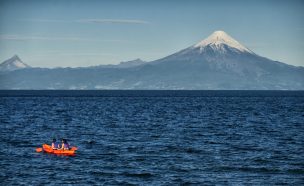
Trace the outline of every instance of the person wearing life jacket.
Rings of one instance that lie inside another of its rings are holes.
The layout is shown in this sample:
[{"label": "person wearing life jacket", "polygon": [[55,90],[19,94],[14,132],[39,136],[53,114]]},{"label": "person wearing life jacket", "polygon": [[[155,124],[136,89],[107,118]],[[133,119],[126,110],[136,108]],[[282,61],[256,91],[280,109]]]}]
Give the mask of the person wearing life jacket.
[{"label": "person wearing life jacket", "polygon": [[52,146],[51,144],[53,150],[54,149],[59,149],[60,147],[58,143],[57,144],[56,139],[53,139]]},{"label": "person wearing life jacket", "polygon": [[62,139],[62,144],[60,149],[63,150],[69,150],[70,148],[70,146],[66,139]]}]

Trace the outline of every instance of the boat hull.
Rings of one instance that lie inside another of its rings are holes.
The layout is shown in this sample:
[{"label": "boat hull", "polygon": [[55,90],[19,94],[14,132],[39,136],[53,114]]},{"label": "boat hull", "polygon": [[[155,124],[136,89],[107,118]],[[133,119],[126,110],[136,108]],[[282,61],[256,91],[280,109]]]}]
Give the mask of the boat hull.
[{"label": "boat hull", "polygon": [[49,145],[45,144],[43,144],[43,151],[47,153],[55,154],[60,155],[75,155],[75,150],[57,150],[51,149],[53,148]]}]

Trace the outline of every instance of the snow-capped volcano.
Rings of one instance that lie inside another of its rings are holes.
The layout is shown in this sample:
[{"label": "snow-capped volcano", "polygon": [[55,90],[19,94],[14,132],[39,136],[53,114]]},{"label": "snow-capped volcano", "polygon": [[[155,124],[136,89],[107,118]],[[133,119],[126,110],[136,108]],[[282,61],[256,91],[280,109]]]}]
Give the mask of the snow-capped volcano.
[{"label": "snow-capped volcano", "polygon": [[242,52],[244,52],[253,53],[253,52],[241,44],[226,33],[223,31],[215,31],[207,38],[194,45],[193,48],[200,48],[201,52],[205,47],[209,46],[215,50],[225,50],[225,45],[232,48],[236,49]]},{"label": "snow-capped volcano", "polygon": [[26,64],[16,55],[15,55],[9,59],[5,60],[4,62],[0,64],[0,71],[11,71],[19,69],[30,68],[30,66]]},{"label": "snow-capped volcano", "polygon": [[295,67],[260,56],[241,44],[223,31],[215,31],[205,39],[189,47],[165,57],[154,61],[150,63],[156,70],[152,73],[157,75],[156,80],[163,76],[163,82],[159,84],[168,86],[172,84],[176,87],[182,87],[188,89],[302,89],[304,85],[299,82],[304,80],[303,71],[303,67]]},{"label": "snow-capped volcano", "polygon": [[[154,63],[158,63],[166,61],[173,61],[177,62],[179,61],[183,63],[186,62],[215,62],[224,63],[230,68],[232,63],[236,62],[236,57],[240,62],[240,58],[246,58],[244,61],[248,61],[247,58],[257,57],[257,55],[249,49],[241,44],[223,31],[215,31],[209,36],[205,39],[195,44],[180,51],[158,60],[154,61]],[[233,68],[237,68],[236,66]]]}]

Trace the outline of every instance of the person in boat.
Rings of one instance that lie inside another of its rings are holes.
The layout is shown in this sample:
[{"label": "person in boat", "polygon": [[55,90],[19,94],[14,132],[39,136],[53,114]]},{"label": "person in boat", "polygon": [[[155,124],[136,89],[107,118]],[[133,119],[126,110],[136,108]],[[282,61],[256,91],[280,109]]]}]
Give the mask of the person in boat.
[{"label": "person in boat", "polygon": [[62,144],[60,149],[63,150],[69,150],[70,148],[70,146],[66,139],[62,139]]},{"label": "person in boat", "polygon": [[55,140],[54,138],[51,145],[52,149],[59,149],[60,148],[59,144],[56,142],[56,138]]}]

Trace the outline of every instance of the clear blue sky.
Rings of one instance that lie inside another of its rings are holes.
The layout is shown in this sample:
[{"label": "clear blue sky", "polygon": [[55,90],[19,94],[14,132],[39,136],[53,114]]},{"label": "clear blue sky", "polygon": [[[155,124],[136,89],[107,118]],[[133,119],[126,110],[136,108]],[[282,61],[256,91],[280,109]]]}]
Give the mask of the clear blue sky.
[{"label": "clear blue sky", "polygon": [[100,1],[72,0],[68,1],[60,0],[47,1],[43,0],[0,0],[0,62],[16,54],[29,65],[39,67],[64,67],[87,66],[103,64],[113,64],[138,58],[149,61],[160,58],[187,47],[205,38],[216,30],[223,30],[256,53],[268,58],[299,66],[304,66],[304,1],[298,0],[260,0],[244,1],[190,0],[176,1],[164,0],[122,0]]}]

